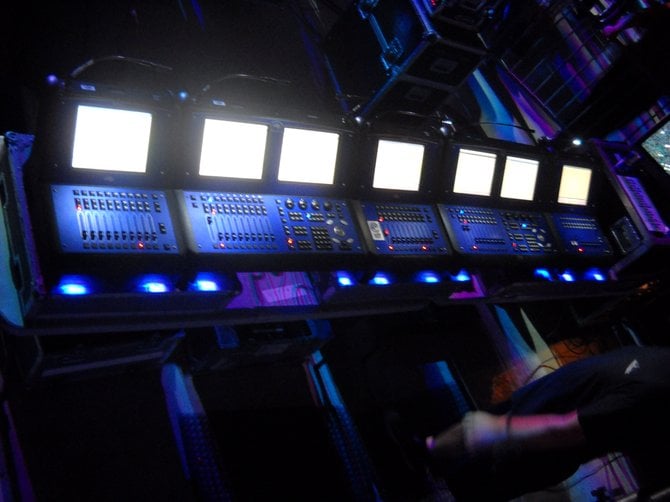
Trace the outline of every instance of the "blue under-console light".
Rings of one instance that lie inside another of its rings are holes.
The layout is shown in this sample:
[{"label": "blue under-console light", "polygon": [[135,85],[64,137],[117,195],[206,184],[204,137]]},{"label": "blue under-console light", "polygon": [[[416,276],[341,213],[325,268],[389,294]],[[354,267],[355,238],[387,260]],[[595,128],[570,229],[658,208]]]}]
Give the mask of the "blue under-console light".
[{"label": "blue under-console light", "polygon": [[576,280],[575,276],[573,272],[569,270],[566,270],[559,275],[560,280],[567,282],[573,282]]},{"label": "blue under-console light", "polygon": [[374,285],[378,285],[382,286],[391,284],[391,280],[390,276],[383,272],[378,272],[370,279],[369,284]]},{"label": "blue under-console light", "polygon": [[471,275],[466,270],[462,269],[456,275],[452,276],[452,280],[459,282],[467,282],[471,280]]},{"label": "blue under-console light", "polygon": [[584,278],[587,280],[591,280],[601,282],[606,281],[606,275],[600,270],[596,268],[592,268],[587,270],[584,274]]},{"label": "blue under-console light", "polygon": [[74,275],[67,275],[62,277],[54,291],[57,294],[73,296],[78,296],[91,294],[94,289],[92,279],[86,276]]},{"label": "blue under-console light", "polygon": [[348,287],[352,286],[356,283],[353,278],[349,272],[343,271],[337,271],[336,276],[338,285],[342,287]]},{"label": "blue under-console light", "polygon": [[549,280],[549,281],[553,280],[551,272],[547,269],[543,268],[539,268],[534,270],[534,276],[541,279]]},{"label": "blue under-console light", "polygon": [[137,289],[139,292],[152,293],[164,293],[168,292],[172,289],[170,281],[168,278],[158,275],[146,275],[138,279],[137,284]]},{"label": "blue under-console light", "polygon": [[197,274],[192,283],[190,283],[189,288],[191,290],[203,292],[214,292],[222,290],[221,280],[222,279],[215,274],[202,272]]},{"label": "blue under-console light", "polygon": [[422,283],[427,283],[432,284],[441,282],[440,275],[433,271],[419,271],[415,277],[415,281]]}]

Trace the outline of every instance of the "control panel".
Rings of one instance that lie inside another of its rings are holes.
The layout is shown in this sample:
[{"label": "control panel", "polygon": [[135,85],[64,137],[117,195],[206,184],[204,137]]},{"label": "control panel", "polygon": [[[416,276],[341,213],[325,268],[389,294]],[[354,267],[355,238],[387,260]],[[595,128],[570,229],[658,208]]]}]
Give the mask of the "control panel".
[{"label": "control panel", "polygon": [[552,221],[565,252],[571,255],[598,256],[608,256],[612,254],[612,249],[609,243],[595,217],[587,214],[561,213],[556,213],[551,215]]},{"label": "control panel", "polygon": [[324,197],[308,197],[281,195],[187,191],[179,191],[178,197],[185,216],[187,231],[187,246],[193,252],[199,254],[263,254],[286,253],[355,254],[364,252],[346,201]]},{"label": "control panel", "polygon": [[456,250],[462,254],[475,255],[518,255],[529,256],[554,254],[559,250],[543,214],[539,212],[504,210],[480,207],[440,205],[438,207],[448,233]]},{"label": "control panel", "polygon": [[162,191],[122,187],[66,185],[51,185],[50,189],[56,223],[60,251],[66,253],[145,254],[176,254],[180,252],[175,230],[170,213],[166,193]]},{"label": "control panel", "polygon": [[370,240],[372,249],[378,254],[391,255],[439,255],[448,254],[450,250],[444,231],[434,208],[429,205],[361,202],[359,206],[363,222],[362,227],[367,230]]}]

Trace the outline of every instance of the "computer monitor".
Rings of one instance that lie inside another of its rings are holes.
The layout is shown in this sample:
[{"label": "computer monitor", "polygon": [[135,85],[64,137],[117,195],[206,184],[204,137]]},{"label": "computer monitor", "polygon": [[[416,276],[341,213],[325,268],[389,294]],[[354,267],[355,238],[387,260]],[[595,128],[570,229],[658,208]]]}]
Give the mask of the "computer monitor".
[{"label": "computer monitor", "polygon": [[641,142],[641,146],[644,150],[660,167],[666,174],[670,175],[670,120],[667,120],[661,127],[657,129]]},{"label": "computer monitor", "polygon": [[454,193],[485,196],[491,196],[492,184],[497,158],[497,154],[478,150],[460,148],[458,155],[453,189]]},{"label": "computer monitor", "polygon": [[268,133],[268,125],[264,124],[207,118],[204,121],[204,127],[200,154],[199,171],[200,176],[246,179],[257,180],[262,179]]},{"label": "computer monitor", "polygon": [[585,167],[564,164],[562,167],[557,203],[584,206],[588,205],[592,173],[592,169]]},{"label": "computer monitor", "polygon": [[419,189],[423,165],[425,145],[417,143],[384,139],[378,139],[372,185],[376,189],[389,189],[411,191],[418,191]]},{"label": "computer monitor", "polygon": [[333,185],[337,162],[340,137],[338,133],[320,130],[286,127],[283,132],[277,177],[279,181]]},{"label": "computer monitor", "polygon": [[147,169],[152,123],[152,116],[151,112],[127,109],[79,104],[76,111],[71,164],[72,168],[116,172],[145,173]]},{"label": "computer monitor", "polygon": [[500,196],[504,198],[532,201],[534,198],[536,183],[539,165],[539,161],[535,159],[510,156],[506,156]]}]

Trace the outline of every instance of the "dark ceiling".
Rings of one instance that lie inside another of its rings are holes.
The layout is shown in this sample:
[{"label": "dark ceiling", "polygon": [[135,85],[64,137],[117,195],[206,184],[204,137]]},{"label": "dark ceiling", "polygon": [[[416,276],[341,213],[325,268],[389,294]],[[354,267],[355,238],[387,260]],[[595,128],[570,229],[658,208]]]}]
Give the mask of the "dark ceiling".
[{"label": "dark ceiling", "polygon": [[[224,99],[256,91],[259,97],[288,106],[300,107],[311,113],[340,110],[331,78],[324,65],[321,43],[352,0],[216,0],[130,1],[79,0],[46,3],[29,0],[6,5],[0,18],[3,38],[1,58],[3,74],[0,90],[0,131],[34,132],[36,122],[38,97],[45,86],[46,75],[54,74],[64,79],[69,76],[124,85],[147,85],[173,92],[186,91],[192,96],[208,92]],[[600,90],[601,95],[587,103],[597,105],[588,113],[581,105],[583,95],[563,119],[564,125],[570,123],[576,134],[600,135],[661,93],[667,82],[658,75],[666,73],[657,62],[665,50],[655,46],[642,65],[634,54],[615,78]],[[516,60],[531,66],[553,57],[549,36],[556,36],[556,26],[536,15],[538,3],[531,0],[509,0],[489,3],[505,16],[506,27],[499,32],[498,46],[492,52],[496,58],[511,54]],[[617,42],[602,40],[597,22],[587,9],[589,2],[557,0],[560,4],[573,5],[580,31],[578,39],[601,43],[597,48],[608,52],[595,59],[614,58],[621,48]],[[574,68],[564,63],[566,89],[575,81]],[[533,50],[536,60],[525,56]],[[589,81],[580,85],[589,89]]]}]

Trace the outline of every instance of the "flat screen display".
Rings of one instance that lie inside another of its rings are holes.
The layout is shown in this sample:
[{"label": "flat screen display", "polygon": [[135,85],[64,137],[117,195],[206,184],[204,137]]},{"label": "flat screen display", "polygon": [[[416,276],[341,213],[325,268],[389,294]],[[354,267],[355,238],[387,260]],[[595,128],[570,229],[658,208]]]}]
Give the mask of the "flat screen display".
[{"label": "flat screen display", "polygon": [[532,159],[509,156],[505,159],[505,164],[501,189],[500,196],[506,198],[532,201],[534,197],[537,176],[539,165],[539,161]]},{"label": "flat screen display", "polygon": [[660,166],[667,174],[670,174],[670,121],[668,121],[645,140],[641,144],[644,149]]},{"label": "flat screen display", "polygon": [[146,112],[97,106],[79,105],[77,109],[72,154],[72,167],[78,169],[88,169],[105,171],[146,173],[152,121],[152,113]]},{"label": "flat screen display", "polygon": [[378,140],[373,179],[373,187],[381,189],[392,189],[410,191],[418,191],[421,177],[425,146],[421,144],[387,140]]},{"label": "flat screen display", "polygon": [[496,154],[481,151],[465,149],[460,149],[457,162],[453,191],[456,193],[486,196],[490,196],[497,157]]},{"label": "flat screen display", "polygon": [[340,137],[338,133],[296,128],[284,128],[278,171],[278,180],[283,181],[322,184],[333,184],[334,178]]},{"label": "flat screen display", "polygon": [[590,168],[581,167],[569,165],[563,165],[559,189],[558,198],[559,203],[585,206],[588,202],[588,197],[590,188],[592,172]]},{"label": "flat screen display", "polygon": [[204,124],[203,137],[200,156],[199,173],[202,176],[223,177],[249,179],[262,179],[268,133],[268,126],[263,124],[241,122],[206,118]]}]

